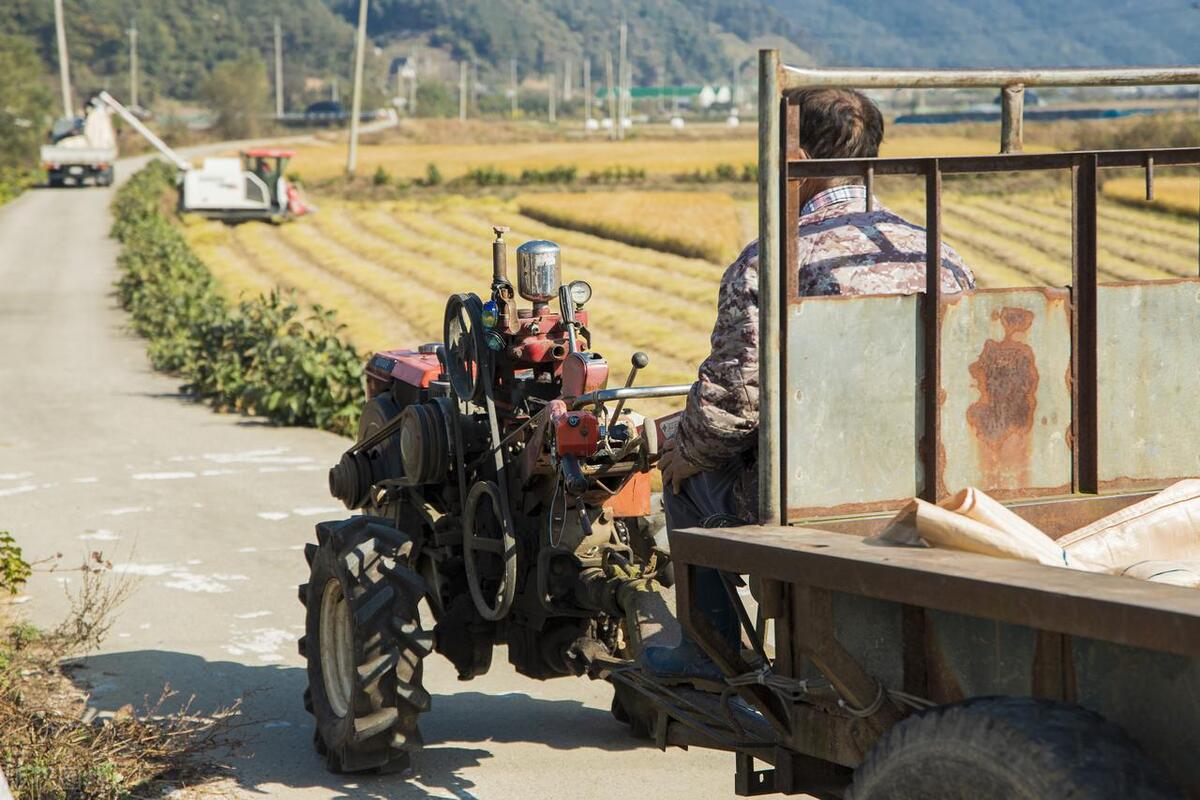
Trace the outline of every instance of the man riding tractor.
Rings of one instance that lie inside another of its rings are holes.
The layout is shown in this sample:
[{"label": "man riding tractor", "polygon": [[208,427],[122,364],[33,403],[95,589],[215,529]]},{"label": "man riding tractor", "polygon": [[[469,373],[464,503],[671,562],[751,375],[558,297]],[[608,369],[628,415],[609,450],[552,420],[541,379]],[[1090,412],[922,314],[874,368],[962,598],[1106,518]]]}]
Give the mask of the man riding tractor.
[{"label": "man riding tractor", "polygon": [[[659,463],[664,483],[663,499],[669,530],[756,521],[758,414],[758,242],[751,243],[726,270],[721,282],[710,356],[701,364],[674,438],[670,440]],[[800,187],[801,214],[797,228],[798,290],[802,296],[910,294],[925,290],[926,231],[868,199],[866,188],[855,178],[807,179]],[[876,157],[883,137],[883,118],[875,104],[860,92],[840,89],[812,89],[798,94],[800,158],[831,159]],[[722,681],[721,671],[695,643],[686,638],[675,648],[646,648],[642,664],[658,677]],[[699,569],[693,582],[693,600],[696,607],[735,648],[740,646],[738,618],[718,570]],[[974,289],[974,275],[952,248],[942,245],[941,289],[946,295]]]}]

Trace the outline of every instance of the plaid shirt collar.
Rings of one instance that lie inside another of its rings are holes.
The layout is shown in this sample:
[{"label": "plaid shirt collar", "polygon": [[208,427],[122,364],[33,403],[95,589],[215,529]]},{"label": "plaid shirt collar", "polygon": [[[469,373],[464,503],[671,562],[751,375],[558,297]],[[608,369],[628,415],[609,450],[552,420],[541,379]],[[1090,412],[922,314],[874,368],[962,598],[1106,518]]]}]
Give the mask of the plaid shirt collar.
[{"label": "plaid shirt collar", "polygon": [[801,211],[801,217],[807,216],[821,209],[835,204],[850,203],[855,204],[861,210],[866,210],[866,187],[860,184],[851,184],[833,187],[819,192],[806,202]]}]

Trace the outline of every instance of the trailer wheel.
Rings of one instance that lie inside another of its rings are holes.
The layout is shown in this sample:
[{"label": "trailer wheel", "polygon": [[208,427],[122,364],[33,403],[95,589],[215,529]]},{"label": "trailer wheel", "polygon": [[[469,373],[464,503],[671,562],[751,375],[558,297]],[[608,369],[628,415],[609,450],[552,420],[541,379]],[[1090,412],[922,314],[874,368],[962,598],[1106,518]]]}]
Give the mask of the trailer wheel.
[{"label": "trailer wheel", "polygon": [[988,697],[940,707],[907,718],[886,732],[854,774],[849,800],[1045,800],[1055,798],[1081,800],[1182,800],[1182,794],[1121,728],[1081,707],[1024,697]]},{"label": "trailer wheel", "polygon": [[305,707],[315,718],[314,744],[333,772],[353,772],[369,770],[403,771],[409,767],[411,753],[422,746],[417,717],[430,707],[430,697],[422,686],[422,660],[432,649],[432,635],[422,630],[418,605],[425,593],[424,582],[408,565],[411,539],[382,518],[360,516],[342,521],[317,524],[317,543],[306,545],[305,554],[310,566],[310,582],[299,587],[300,600],[306,607],[306,635],[299,640],[299,653],[307,659],[308,688],[305,692]]}]

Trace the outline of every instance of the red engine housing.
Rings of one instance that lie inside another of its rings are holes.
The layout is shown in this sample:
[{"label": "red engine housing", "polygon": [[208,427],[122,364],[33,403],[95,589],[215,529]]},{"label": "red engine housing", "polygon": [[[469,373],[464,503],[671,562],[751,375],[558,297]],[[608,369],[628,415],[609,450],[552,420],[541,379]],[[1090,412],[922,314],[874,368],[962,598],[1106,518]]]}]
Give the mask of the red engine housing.
[{"label": "red engine housing", "polygon": [[415,388],[427,388],[433,380],[437,379],[441,371],[441,366],[433,346],[427,345],[417,350],[406,349],[383,351],[375,354],[365,367],[368,400],[388,391],[392,384],[397,381]]}]

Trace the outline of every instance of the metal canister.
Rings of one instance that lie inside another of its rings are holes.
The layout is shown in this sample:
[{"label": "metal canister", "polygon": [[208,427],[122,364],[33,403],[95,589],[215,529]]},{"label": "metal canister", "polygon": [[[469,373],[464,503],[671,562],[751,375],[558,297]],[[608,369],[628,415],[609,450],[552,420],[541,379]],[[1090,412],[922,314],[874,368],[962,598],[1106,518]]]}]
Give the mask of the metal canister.
[{"label": "metal canister", "polygon": [[560,247],[551,241],[543,240],[532,240],[521,245],[516,251],[518,271],[518,291],[521,297],[536,303],[546,303],[556,297],[561,281]]}]

